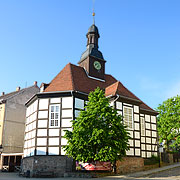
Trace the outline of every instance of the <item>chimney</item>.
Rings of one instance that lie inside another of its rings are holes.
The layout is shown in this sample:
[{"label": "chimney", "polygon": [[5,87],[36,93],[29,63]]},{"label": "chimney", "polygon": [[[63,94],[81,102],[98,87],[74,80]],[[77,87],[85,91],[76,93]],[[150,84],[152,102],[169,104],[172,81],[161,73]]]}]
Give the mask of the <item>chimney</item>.
[{"label": "chimney", "polygon": [[20,87],[16,87],[16,91],[20,91]]},{"label": "chimney", "polygon": [[5,94],[5,92],[3,92],[2,91],[1,96],[4,96]]},{"label": "chimney", "polygon": [[37,86],[37,81],[34,81],[34,86]]}]

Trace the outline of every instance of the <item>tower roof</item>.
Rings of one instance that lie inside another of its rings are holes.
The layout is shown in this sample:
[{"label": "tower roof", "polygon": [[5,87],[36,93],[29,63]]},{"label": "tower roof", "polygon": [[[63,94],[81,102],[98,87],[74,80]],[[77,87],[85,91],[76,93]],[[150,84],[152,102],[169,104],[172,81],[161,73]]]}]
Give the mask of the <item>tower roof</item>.
[{"label": "tower roof", "polygon": [[92,57],[98,58],[104,61],[103,54],[102,55],[101,51],[98,50],[98,40],[100,36],[99,33],[97,26],[94,24],[92,24],[89,28],[87,33],[86,36],[88,40],[87,43],[87,48],[85,52],[81,55],[81,58],[79,62],[78,61],[78,65],[80,63],[89,56],[94,56]]},{"label": "tower roof", "polygon": [[94,33],[98,35],[98,39],[100,37],[99,32],[97,26],[96,27],[94,23],[93,25],[90,26],[88,30],[88,33],[86,34],[93,33]]}]

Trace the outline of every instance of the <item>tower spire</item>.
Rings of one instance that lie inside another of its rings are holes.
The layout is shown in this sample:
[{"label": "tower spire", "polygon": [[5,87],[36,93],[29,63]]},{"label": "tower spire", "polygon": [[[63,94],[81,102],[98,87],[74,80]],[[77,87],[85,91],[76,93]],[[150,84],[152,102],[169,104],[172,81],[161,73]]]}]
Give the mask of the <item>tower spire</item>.
[{"label": "tower spire", "polygon": [[95,26],[95,15],[94,8],[95,0],[93,0],[93,10],[92,14],[93,18],[93,23]]},{"label": "tower spire", "polygon": [[92,12],[93,19],[93,23],[95,26],[95,13],[93,8],[93,14]]}]

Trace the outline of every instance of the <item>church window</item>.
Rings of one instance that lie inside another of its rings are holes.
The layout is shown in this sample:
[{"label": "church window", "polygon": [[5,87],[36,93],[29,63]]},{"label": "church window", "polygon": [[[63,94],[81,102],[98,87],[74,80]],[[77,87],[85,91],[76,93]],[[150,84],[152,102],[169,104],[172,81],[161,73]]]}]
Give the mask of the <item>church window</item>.
[{"label": "church window", "polygon": [[133,109],[130,107],[124,107],[123,110],[123,119],[124,123],[128,128],[132,129],[133,127]]},{"label": "church window", "polygon": [[49,112],[50,116],[49,114],[50,120],[49,118],[50,123],[50,127],[59,127],[60,123],[60,105],[51,105],[50,108],[50,114]]},{"label": "church window", "polygon": [[144,117],[140,117],[141,127],[141,136],[145,136],[145,121]]}]

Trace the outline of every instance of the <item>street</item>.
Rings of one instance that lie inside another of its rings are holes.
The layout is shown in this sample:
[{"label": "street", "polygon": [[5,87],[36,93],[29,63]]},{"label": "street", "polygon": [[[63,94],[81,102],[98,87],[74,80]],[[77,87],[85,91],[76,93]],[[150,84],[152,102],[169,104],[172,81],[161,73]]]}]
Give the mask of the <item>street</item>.
[{"label": "street", "polygon": [[[134,176],[129,177],[125,175],[115,176],[100,178],[95,178],[100,180],[102,179],[107,180],[119,179],[123,180],[124,179],[128,180],[132,179],[137,180],[146,180],[150,179],[157,180],[164,180],[162,179],[169,180],[180,180],[180,167],[178,167],[164,171],[149,175],[150,176],[142,177],[132,177]],[[28,178],[20,177],[19,178],[18,173],[4,173],[0,172],[0,180],[10,180],[12,179],[17,180],[21,180],[26,179]],[[65,180],[72,179],[81,180],[86,178],[32,178],[32,180],[58,180],[67,179]],[[87,178],[87,180],[89,179],[91,178]],[[28,179],[30,179],[29,177]]]}]

